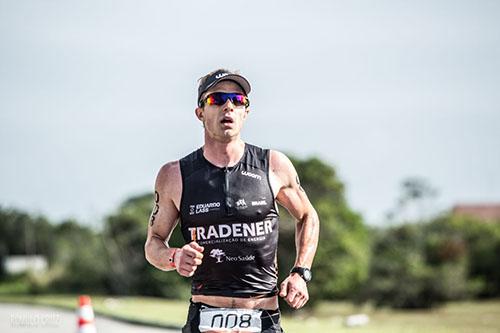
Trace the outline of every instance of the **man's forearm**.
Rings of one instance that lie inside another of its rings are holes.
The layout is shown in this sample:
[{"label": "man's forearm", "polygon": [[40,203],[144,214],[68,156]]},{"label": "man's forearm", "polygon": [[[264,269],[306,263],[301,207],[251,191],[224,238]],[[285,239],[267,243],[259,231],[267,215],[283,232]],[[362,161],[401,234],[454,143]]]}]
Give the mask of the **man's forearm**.
[{"label": "man's forearm", "polygon": [[147,261],[157,268],[161,270],[167,271],[175,269],[175,267],[172,260],[176,250],[176,248],[171,248],[167,247],[164,241],[158,237],[153,236],[145,243],[145,254]]},{"label": "man's forearm", "polygon": [[319,235],[319,219],[316,211],[312,208],[308,214],[305,214],[301,220],[297,222],[296,229],[296,241],[297,255],[295,263],[295,266],[311,268],[316,251]]}]

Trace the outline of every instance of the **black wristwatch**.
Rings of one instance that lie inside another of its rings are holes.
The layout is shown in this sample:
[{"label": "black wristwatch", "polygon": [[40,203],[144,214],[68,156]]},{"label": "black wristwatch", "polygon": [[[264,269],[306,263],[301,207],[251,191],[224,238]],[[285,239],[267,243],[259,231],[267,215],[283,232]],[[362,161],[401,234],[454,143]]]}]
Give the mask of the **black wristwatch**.
[{"label": "black wristwatch", "polygon": [[292,273],[297,273],[303,278],[305,282],[307,282],[311,281],[312,277],[312,273],[310,269],[303,267],[295,267],[290,271],[290,275]]}]

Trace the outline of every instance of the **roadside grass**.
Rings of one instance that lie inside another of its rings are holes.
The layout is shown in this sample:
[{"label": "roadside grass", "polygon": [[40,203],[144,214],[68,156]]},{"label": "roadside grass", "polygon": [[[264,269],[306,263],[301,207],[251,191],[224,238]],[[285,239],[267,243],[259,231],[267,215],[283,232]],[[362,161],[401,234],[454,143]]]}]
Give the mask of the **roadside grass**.
[{"label": "roadside grass", "polygon": [[[387,309],[375,309],[369,306],[356,307],[348,303],[336,302],[321,303],[312,314],[304,310],[298,312],[293,316],[285,316],[282,323],[286,333],[325,332],[356,333],[463,333],[500,333],[500,300],[486,301],[462,302],[451,303],[441,308],[427,311],[398,311]],[[98,296],[92,295],[92,301],[95,312],[124,320],[178,327],[182,326],[186,318],[188,303],[184,301],[171,301],[158,298],[142,297],[120,297]],[[7,303],[23,303],[54,306],[72,310],[77,309],[77,296],[73,295],[0,295],[0,302]],[[348,328],[344,326],[345,316],[356,313],[364,313],[369,315],[370,323],[366,326],[355,328]]]},{"label": "roadside grass", "polygon": [[[400,311],[389,309],[374,309],[366,306],[361,308],[347,304],[337,303],[323,303],[316,310],[314,314],[285,318],[283,325],[286,332],[294,333],[303,332],[377,333],[500,333],[500,299],[490,301],[458,302],[450,303],[443,307],[431,310]],[[356,313],[364,313],[370,316],[370,323],[363,327],[349,328],[344,325],[345,316]]]}]

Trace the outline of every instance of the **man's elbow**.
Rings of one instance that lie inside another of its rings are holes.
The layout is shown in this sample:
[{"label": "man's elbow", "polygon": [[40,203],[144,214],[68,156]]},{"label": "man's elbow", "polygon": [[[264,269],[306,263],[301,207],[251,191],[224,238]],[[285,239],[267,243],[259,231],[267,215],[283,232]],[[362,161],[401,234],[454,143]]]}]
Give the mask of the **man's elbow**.
[{"label": "man's elbow", "polygon": [[317,212],[313,207],[312,210],[312,216],[311,220],[313,221],[313,225],[316,231],[319,232],[320,225],[319,216]]},{"label": "man's elbow", "polygon": [[309,223],[310,223],[316,226],[317,224],[319,227],[319,216],[317,212],[313,206],[311,204],[310,206],[298,221],[304,223],[304,222]]},{"label": "man's elbow", "polygon": [[315,224],[319,225],[319,216],[315,208],[311,206],[311,214],[313,221],[314,219]]},{"label": "man's elbow", "polygon": [[145,259],[152,265],[151,256],[154,251],[153,249],[154,245],[152,241],[148,238],[145,243],[144,248]]}]

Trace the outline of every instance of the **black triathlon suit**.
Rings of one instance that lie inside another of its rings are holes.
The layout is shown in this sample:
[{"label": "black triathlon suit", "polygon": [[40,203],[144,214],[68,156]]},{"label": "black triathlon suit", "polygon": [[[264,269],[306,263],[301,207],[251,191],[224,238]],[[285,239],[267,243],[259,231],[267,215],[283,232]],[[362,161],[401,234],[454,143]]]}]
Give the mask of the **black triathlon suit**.
[{"label": "black triathlon suit", "polygon": [[[204,158],[202,147],[180,160],[180,166],[183,188],[180,206],[181,232],[186,243],[193,241],[204,247],[204,259],[193,275],[191,293],[195,295],[209,295],[233,297],[270,297],[277,294],[277,261],[276,257],[278,240],[279,216],[269,178],[269,151],[249,144],[245,144],[244,154],[238,163],[231,167],[217,167]],[[262,312],[262,332],[282,332],[279,321],[279,310]],[[199,308],[206,305],[199,303],[191,303],[187,323],[182,332],[198,332]]]}]

